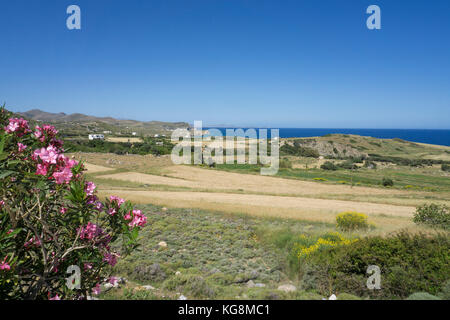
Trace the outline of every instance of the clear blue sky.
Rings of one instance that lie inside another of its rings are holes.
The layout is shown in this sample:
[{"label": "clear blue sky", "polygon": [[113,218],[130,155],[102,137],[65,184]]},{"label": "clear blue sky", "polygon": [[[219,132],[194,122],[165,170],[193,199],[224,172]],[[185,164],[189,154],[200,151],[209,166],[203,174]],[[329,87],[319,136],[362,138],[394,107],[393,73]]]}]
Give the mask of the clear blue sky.
[{"label": "clear blue sky", "polygon": [[[103,0],[0,0],[0,100],[17,112],[37,108],[50,112],[82,113],[94,115],[144,120],[185,121],[203,120],[205,124],[231,124],[239,126],[370,128],[450,128],[450,1],[358,0],[126,0],[117,1]],[[66,28],[66,7],[71,4],[80,5],[82,15],[82,31],[71,31]],[[371,4],[380,5],[382,12],[382,29],[374,31],[366,29],[366,8]]]}]

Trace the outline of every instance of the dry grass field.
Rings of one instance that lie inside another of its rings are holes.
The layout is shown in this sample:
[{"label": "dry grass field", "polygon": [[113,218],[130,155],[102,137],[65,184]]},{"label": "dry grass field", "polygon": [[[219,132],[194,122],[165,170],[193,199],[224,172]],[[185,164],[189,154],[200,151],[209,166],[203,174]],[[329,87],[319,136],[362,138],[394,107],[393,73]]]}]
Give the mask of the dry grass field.
[{"label": "dry grass field", "polygon": [[[381,227],[380,232],[387,232],[403,228],[418,229],[411,221],[416,205],[426,203],[427,194],[421,191],[334,184],[223,171],[185,165],[174,166],[168,156],[155,157],[151,156],[76,153],[75,157],[86,161],[87,172],[98,186],[101,197],[115,194],[141,204],[150,203],[169,207],[192,208],[265,217],[273,217],[325,222],[333,222],[337,213],[344,211],[356,211],[366,213],[369,217],[371,222]],[[448,203],[447,199],[441,199],[435,202]]]}]

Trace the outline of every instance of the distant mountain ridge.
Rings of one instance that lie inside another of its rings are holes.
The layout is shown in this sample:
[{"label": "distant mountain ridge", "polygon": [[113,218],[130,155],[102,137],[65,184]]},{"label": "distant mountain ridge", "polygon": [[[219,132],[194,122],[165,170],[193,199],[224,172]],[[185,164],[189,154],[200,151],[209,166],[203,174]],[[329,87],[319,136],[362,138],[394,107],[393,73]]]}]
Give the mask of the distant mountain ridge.
[{"label": "distant mountain ridge", "polygon": [[60,123],[71,123],[75,122],[84,123],[88,123],[99,122],[111,125],[141,127],[154,127],[152,126],[170,128],[191,127],[187,122],[174,122],[152,121],[124,120],[108,117],[101,117],[91,116],[79,113],[67,114],[62,112],[58,113],[53,113],[47,112],[37,109],[33,109],[25,112],[17,112],[17,114],[29,119],[37,121]]}]

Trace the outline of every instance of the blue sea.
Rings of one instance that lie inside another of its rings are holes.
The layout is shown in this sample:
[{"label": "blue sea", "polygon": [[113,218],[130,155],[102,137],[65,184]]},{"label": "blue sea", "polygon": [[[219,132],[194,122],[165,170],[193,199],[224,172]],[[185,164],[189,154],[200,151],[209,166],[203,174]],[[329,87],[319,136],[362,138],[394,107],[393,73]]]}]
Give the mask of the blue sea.
[{"label": "blue sea", "polygon": [[[279,133],[281,138],[302,137],[308,137],[323,136],[327,134],[351,134],[370,137],[388,139],[397,138],[413,142],[418,142],[430,144],[450,146],[450,130],[413,129],[344,129],[322,128],[280,128]],[[227,129],[223,128],[217,128],[225,135]],[[268,134],[270,137],[270,130],[268,130]],[[207,130],[211,128],[203,128]],[[248,128],[242,128],[245,130]]]}]

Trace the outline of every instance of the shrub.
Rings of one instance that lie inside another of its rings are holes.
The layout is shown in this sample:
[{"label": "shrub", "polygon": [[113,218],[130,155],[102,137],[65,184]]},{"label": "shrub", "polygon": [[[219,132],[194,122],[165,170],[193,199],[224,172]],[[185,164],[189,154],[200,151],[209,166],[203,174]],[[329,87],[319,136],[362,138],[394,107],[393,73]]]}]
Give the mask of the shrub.
[{"label": "shrub", "polygon": [[294,141],[294,145],[284,144],[284,145],[280,147],[280,151],[282,154],[306,157],[318,158],[320,156],[319,152],[315,149],[301,146],[300,142],[296,141]]},{"label": "shrub", "polygon": [[279,163],[279,167],[282,168],[291,169],[292,167],[292,163],[286,158],[282,158],[284,159],[281,159]]},{"label": "shrub", "polygon": [[390,187],[394,185],[394,181],[392,179],[385,177],[382,180],[382,185],[386,187]]},{"label": "shrub", "polygon": [[336,217],[336,221],[337,227],[343,231],[351,231],[359,229],[367,229],[369,226],[366,215],[361,213],[355,212],[345,212],[338,214]]},{"label": "shrub", "polygon": [[426,292],[417,292],[412,294],[405,300],[440,300],[442,299],[438,297],[430,294]]},{"label": "shrub", "polygon": [[450,229],[450,208],[445,205],[433,204],[425,204],[417,207],[414,216],[413,221],[417,224],[423,224],[435,228]]},{"label": "shrub", "polygon": [[[146,223],[146,217],[138,210],[133,210],[132,204],[120,198],[112,196],[103,203],[96,197],[95,184],[85,180],[83,173],[84,165],[63,155],[62,142],[57,139],[57,130],[52,126],[47,125],[37,126],[33,133],[26,120],[14,118],[4,108],[0,109],[0,299],[85,299],[91,292],[98,293],[101,281],[110,274],[110,266],[114,266],[118,257],[127,254],[137,247],[136,243],[140,227]],[[71,290],[66,286],[68,266],[76,266],[81,270],[79,288]],[[116,239],[121,239],[121,245],[112,245]]]},{"label": "shrub", "polygon": [[443,171],[450,172],[450,165],[448,164],[442,164],[441,166],[441,170]]},{"label": "shrub", "polygon": [[305,258],[316,252],[324,249],[338,246],[349,245],[357,241],[359,239],[349,239],[336,232],[332,233],[328,233],[316,239],[302,235],[298,237],[293,246],[293,249],[298,259]]},{"label": "shrub", "polygon": [[[301,277],[308,279],[310,289],[325,295],[331,292],[346,292],[357,296],[386,299],[399,298],[405,298],[415,292],[427,291],[431,294],[437,294],[442,291],[450,273],[450,250],[450,237],[441,234],[433,235],[416,234],[412,235],[404,232],[385,237],[378,236],[362,238],[350,245],[330,247],[313,253],[306,259],[300,260],[299,271]],[[366,283],[368,277],[366,273],[368,265],[378,265],[381,270],[381,290],[371,290],[367,288]]]},{"label": "shrub", "polygon": [[345,169],[353,170],[358,169],[358,166],[354,164],[352,160],[348,160],[343,162],[339,164],[338,163],[338,167]]},{"label": "shrub", "polygon": [[443,285],[441,290],[439,294],[439,295],[442,299],[449,300],[450,300],[450,280],[447,280],[444,285]]},{"label": "shrub", "polygon": [[321,169],[326,170],[330,170],[334,171],[338,169],[338,168],[334,163],[330,161],[326,161],[325,163],[321,165]]}]

